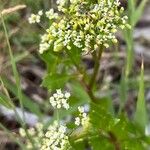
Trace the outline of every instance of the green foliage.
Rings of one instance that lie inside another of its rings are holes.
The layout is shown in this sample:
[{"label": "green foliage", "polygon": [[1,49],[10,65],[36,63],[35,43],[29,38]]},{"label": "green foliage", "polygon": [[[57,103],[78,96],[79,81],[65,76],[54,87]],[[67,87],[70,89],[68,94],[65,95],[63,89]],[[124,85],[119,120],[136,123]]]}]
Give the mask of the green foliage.
[{"label": "green foliage", "polygon": [[46,64],[48,74],[49,73],[55,73],[56,72],[56,68],[55,70],[57,64],[58,58],[58,57],[51,53],[43,53],[45,54],[41,55],[41,57]]},{"label": "green foliage", "polygon": [[[68,101],[70,108],[65,110],[60,107],[56,108],[54,107],[50,110],[53,114],[52,119],[42,122],[42,129],[39,125],[34,128],[30,128],[26,131],[25,120],[20,121],[23,128],[21,137],[25,138],[26,143],[22,147],[22,142],[18,141],[17,142],[23,150],[27,143],[28,149],[30,149],[40,142],[40,149],[42,143],[44,148],[52,141],[48,141],[53,137],[52,131],[56,134],[62,131],[64,140],[68,136],[67,143],[69,140],[70,144],[67,148],[62,149],[79,150],[89,149],[96,150],[145,150],[149,148],[150,142],[150,137],[144,133],[148,124],[144,94],[145,90],[144,79],[144,66],[142,64],[139,82],[139,88],[137,104],[134,119],[129,119],[125,112],[122,111],[124,107],[127,97],[128,85],[131,84],[129,77],[132,69],[133,51],[134,44],[133,39],[133,30],[141,15],[147,1],[143,0],[137,7],[137,1],[129,0],[127,13],[129,17],[128,25],[126,24],[127,16],[122,17],[124,9],[119,7],[120,5],[117,0],[103,0],[105,1],[97,0],[91,1],[77,0],[73,1],[65,0],[63,1],[59,1],[58,8],[60,14],[55,13],[53,9],[47,12],[49,20],[49,27],[44,36],[42,37],[44,42],[41,41],[40,50],[41,55],[40,56],[46,65],[47,71],[43,79],[42,86],[48,89],[53,95],[51,105],[55,104],[55,100],[62,100],[63,105],[65,100],[63,95],[60,89],[64,89],[71,92],[71,96]],[[114,35],[118,28],[124,29],[124,27],[129,27],[129,23],[131,25],[131,29],[129,28],[124,31],[124,35],[127,45],[127,59],[125,73],[122,77],[120,86],[119,87],[119,93],[122,101],[119,108],[119,113],[116,114],[112,102],[113,98],[110,98],[109,94],[104,97],[95,94],[99,92],[99,84],[97,84],[97,78],[102,54],[105,48],[109,48],[110,42],[116,43],[117,39]],[[16,62],[28,55],[27,53],[17,56],[13,56],[12,50],[10,44],[6,27],[3,16],[1,16],[3,26],[8,47],[8,52],[10,56],[10,62],[8,62],[6,66],[11,64],[15,80],[15,84],[9,81],[6,77],[2,76],[2,87],[8,89],[4,93],[0,93],[0,104],[15,111],[16,115],[19,116],[15,110],[15,105],[9,96],[10,91],[19,101],[21,108],[24,112],[24,108],[36,115],[42,120],[46,116],[50,114],[41,112],[41,106],[29,98],[21,91],[20,78],[19,74],[17,70]],[[89,53],[95,65],[94,70],[90,73],[88,72],[86,67],[82,60],[83,52]],[[31,0],[24,0],[26,4],[31,5],[37,11],[39,4],[45,5],[45,2],[38,1],[37,5]],[[34,34],[33,36],[26,39],[23,38],[19,39],[26,43],[31,43],[38,39]],[[65,128],[58,130],[61,121],[66,123],[68,128],[67,132],[64,133]],[[83,126],[78,128],[75,122],[77,116],[82,117],[79,123]],[[38,22],[35,17],[42,17],[38,14],[31,17],[31,21]],[[15,16],[15,18],[7,18],[9,22],[15,19],[19,20],[19,16]],[[84,112],[79,106],[85,105],[88,109]],[[62,140],[60,136],[53,139],[59,139],[58,144]],[[7,132],[7,131],[0,123],[0,127]],[[133,81],[134,87],[138,86]],[[79,116],[77,110],[81,111]],[[53,90],[58,92],[53,94]],[[16,38],[15,42],[19,44]],[[57,124],[54,129],[55,122]],[[47,105],[48,101],[44,104]]]},{"label": "green foliage", "polygon": [[[144,65],[142,60],[141,71],[139,85],[139,90],[137,104],[135,115],[135,121],[140,127],[143,132],[145,132],[145,130],[147,123],[147,116],[146,109],[145,94],[144,79]],[[138,119],[141,118],[140,120]]]},{"label": "green foliage", "polygon": [[120,149],[133,149],[143,150],[148,146],[149,142],[145,141],[145,135],[142,133],[140,131],[137,126],[128,120],[126,116],[122,115],[121,116],[117,118],[113,116],[107,110],[107,108],[100,105],[91,104],[90,122],[91,122],[92,129],[90,130],[95,137],[90,140],[90,141],[94,148],[95,146],[94,150],[98,147],[95,145],[99,145],[99,147],[102,147],[102,145],[104,149],[117,149],[117,147]]},{"label": "green foliage", "polygon": [[128,3],[128,8],[127,12],[129,17],[129,21],[127,22],[131,25],[131,29],[129,30],[124,30],[124,35],[127,45],[127,59],[125,72],[125,76],[128,77],[131,71],[133,64],[134,57],[134,53],[133,48],[134,50],[133,32],[135,26],[139,20],[142,15],[144,7],[146,4],[148,0],[142,0],[139,5],[138,7],[137,5],[137,1],[133,0],[129,0]]},{"label": "green foliage", "polygon": [[58,89],[64,87],[64,86],[68,81],[71,77],[65,74],[55,74],[51,75],[47,75],[44,79],[42,85],[47,88],[50,89],[55,90],[53,89]]}]

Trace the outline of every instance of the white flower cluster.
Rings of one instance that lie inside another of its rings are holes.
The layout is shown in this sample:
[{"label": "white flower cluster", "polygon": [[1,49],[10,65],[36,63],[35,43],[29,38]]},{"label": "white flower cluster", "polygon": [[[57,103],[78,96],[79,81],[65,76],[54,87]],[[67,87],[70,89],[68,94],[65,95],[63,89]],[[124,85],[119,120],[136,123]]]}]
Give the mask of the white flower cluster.
[{"label": "white flower cluster", "polygon": [[28,20],[30,24],[36,23],[40,23],[41,17],[43,15],[43,11],[41,10],[40,10],[37,15],[33,14],[32,13]]},{"label": "white flower cluster", "polygon": [[45,13],[47,18],[51,19],[49,20],[53,19],[57,19],[58,17],[58,13],[54,13],[54,9],[50,9],[49,11],[45,11],[47,12]]},{"label": "white flower cluster", "polygon": [[45,136],[42,141],[43,141],[43,143],[41,149],[42,150],[62,150],[66,149],[67,146],[69,146],[68,136],[66,135],[66,131],[67,127],[63,125],[60,125],[56,122],[54,122],[54,124],[50,126],[49,126],[48,130],[45,135]]},{"label": "white flower cluster", "polygon": [[[42,14],[43,16],[43,11],[41,10],[37,13],[39,14],[31,14],[31,15],[28,19],[29,23],[31,24],[36,23],[40,23],[41,19]],[[52,19],[57,19],[58,17],[58,13],[56,13],[55,14],[54,9],[51,9],[47,11],[46,10],[45,14],[47,18],[51,20]]]},{"label": "white flower cluster", "polygon": [[[38,123],[35,127],[36,128],[31,128],[27,129],[27,135],[26,132],[23,128],[20,128],[19,132],[21,136],[21,137],[25,138],[26,142],[27,149],[31,150],[35,149],[46,150],[65,150],[66,147],[70,146],[68,138],[67,134],[66,136],[67,127],[63,125],[59,124],[57,123],[59,122],[54,122],[54,124],[49,126],[45,133],[44,134],[44,129],[42,124]],[[32,139],[32,143],[31,141]]]},{"label": "white flower cluster", "polygon": [[64,108],[67,110],[69,109],[68,99],[70,98],[70,93],[68,92],[62,93],[61,89],[57,89],[56,92],[57,93],[52,94],[54,95],[50,97],[50,103],[53,107],[57,109]]},{"label": "white flower cluster", "polygon": [[[26,130],[28,131],[26,131],[22,128],[19,129],[20,136],[26,139],[26,145],[28,150],[32,150],[36,148],[36,149],[40,149],[40,148],[42,145],[41,138],[42,138],[44,137],[43,126],[41,123],[37,123],[35,127],[36,128],[30,128]],[[31,141],[32,138],[32,143]]]},{"label": "white flower cluster", "polygon": [[88,119],[87,114],[86,114],[83,106],[79,106],[78,108],[79,112],[79,117],[76,117],[75,119],[75,123],[78,127],[80,125],[84,126]]},{"label": "white flower cluster", "polygon": [[[49,28],[47,29],[45,34],[41,37],[41,41],[39,51],[41,54],[45,51],[51,48],[55,51],[60,51],[64,48],[71,49],[73,45],[81,50],[86,53],[90,51],[97,50],[103,44],[107,49],[111,42],[116,43],[117,41],[115,34],[119,28],[123,29],[130,26],[126,22],[128,18],[127,16],[122,16],[124,9],[120,5],[119,0],[103,0],[97,1],[75,0],[57,0],[58,8],[60,15],[53,10],[55,9],[51,9],[45,13],[46,17],[52,21]],[[32,14],[28,21],[31,23],[40,22],[40,14],[36,15]]]},{"label": "white flower cluster", "polygon": [[57,0],[57,2],[55,2],[59,5],[57,6],[64,6],[66,2],[66,0]]}]

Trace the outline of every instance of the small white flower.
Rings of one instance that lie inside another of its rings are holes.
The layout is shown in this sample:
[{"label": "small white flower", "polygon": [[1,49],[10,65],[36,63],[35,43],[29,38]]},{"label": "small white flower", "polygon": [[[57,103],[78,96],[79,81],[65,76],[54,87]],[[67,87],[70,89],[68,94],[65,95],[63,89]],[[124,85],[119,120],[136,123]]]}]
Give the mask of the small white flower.
[{"label": "small white flower", "polygon": [[58,18],[58,14],[56,13],[54,13],[54,9],[50,9],[49,11],[45,11],[47,12],[45,13],[47,18],[51,19],[49,20],[53,19],[57,19]]},{"label": "small white flower", "polygon": [[55,108],[60,109],[61,108],[65,108],[67,111],[69,108],[68,100],[70,97],[70,93],[67,92],[65,93],[62,92],[61,89],[57,89],[56,91],[57,92],[52,95],[54,96],[51,96],[49,100],[51,105]]},{"label": "small white flower", "polygon": [[88,114],[84,113],[82,114],[83,118],[86,118],[88,116],[86,115]]},{"label": "small white flower", "polygon": [[61,107],[60,103],[59,105],[58,103],[57,108],[60,109]]},{"label": "small white flower", "polygon": [[55,100],[54,97],[50,97],[50,102],[53,102]]},{"label": "small white flower", "polygon": [[80,124],[80,119],[81,118],[77,117],[75,119],[75,125],[79,126]]},{"label": "small white flower", "polygon": [[42,16],[43,14],[43,10],[40,10],[38,13],[38,15]]},{"label": "small white flower", "polygon": [[78,108],[79,112],[79,116],[75,118],[75,125],[79,126],[80,125],[84,126],[88,119],[87,114],[86,115],[85,110],[83,106],[79,106]]},{"label": "small white flower", "polygon": [[41,54],[49,48],[51,46],[47,43],[42,43],[40,44],[39,53]]},{"label": "small white flower", "polygon": [[62,106],[67,110],[69,109],[69,104],[66,103]]},{"label": "small white flower", "polygon": [[34,136],[36,132],[34,128],[30,128],[29,130],[28,128],[28,132],[29,132],[31,136]]},{"label": "small white flower", "polygon": [[40,23],[40,16],[39,15],[31,14],[31,15],[28,20],[30,24],[36,23]]},{"label": "small white flower", "polygon": [[43,128],[43,124],[39,123],[36,124],[36,129],[38,130],[42,130]]},{"label": "small white flower", "polygon": [[84,107],[83,106],[79,106],[78,109],[80,113],[84,113]]},{"label": "small white flower", "polygon": [[65,95],[66,98],[69,98],[71,96],[69,92],[66,92]]},{"label": "small white flower", "polygon": [[66,127],[62,125],[60,125],[59,132],[64,133],[66,132]]},{"label": "small white flower", "polygon": [[66,0],[57,0],[57,2],[56,3],[61,6],[64,6],[66,2]]},{"label": "small white flower", "polygon": [[24,129],[22,127],[21,129],[20,127],[19,132],[22,137],[25,137],[26,135],[26,133]]},{"label": "small white flower", "polygon": [[46,150],[44,149],[48,150],[46,149],[51,150],[64,150],[65,146],[69,144],[68,137],[66,134],[67,128],[65,125],[61,125],[60,123],[60,125],[56,122],[54,122],[54,124],[50,126],[49,127],[47,132],[46,133],[44,138],[43,139],[43,144],[41,148],[41,150]]},{"label": "small white flower", "polygon": [[58,89],[56,90],[57,94],[62,94],[62,93],[61,89]]}]

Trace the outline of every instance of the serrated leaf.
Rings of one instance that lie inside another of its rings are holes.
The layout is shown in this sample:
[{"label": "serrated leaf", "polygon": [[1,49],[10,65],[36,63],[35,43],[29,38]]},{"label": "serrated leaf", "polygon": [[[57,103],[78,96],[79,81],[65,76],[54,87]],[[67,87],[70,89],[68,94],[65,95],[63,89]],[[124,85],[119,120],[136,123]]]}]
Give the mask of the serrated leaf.
[{"label": "serrated leaf", "polygon": [[53,90],[54,90],[64,87],[64,85],[68,82],[71,77],[71,76],[64,74],[53,74],[51,75],[47,75],[43,80],[42,85],[47,88]]},{"label": "serrated leaf", "polygon": [[108,150],[114,150],[114,146],[110,143],[109,143],[107,138],[100,136],[95,136],[94,138],[90,138],[90,142],[89,142],[91,146],[92,150],[101,150],[99,149]]},{"label": "serrated leaf", "polygon": [[70,145],[71,143],[72,149],[70,150],[84,150],[85,148],[85,144],[82,139],[81,140],[73,141],[70,140]]},{"label": "serrated leaf", "polygon": [[107,108],[106,109],[106,105],[101,105],[92,103],[91,105],[90,120],[91,124],[92,122],[92,126],[99,130],[100,129],[106,130],[110,130],[114,124],[115,122],[115,121],[112,116],[109,112]]}]

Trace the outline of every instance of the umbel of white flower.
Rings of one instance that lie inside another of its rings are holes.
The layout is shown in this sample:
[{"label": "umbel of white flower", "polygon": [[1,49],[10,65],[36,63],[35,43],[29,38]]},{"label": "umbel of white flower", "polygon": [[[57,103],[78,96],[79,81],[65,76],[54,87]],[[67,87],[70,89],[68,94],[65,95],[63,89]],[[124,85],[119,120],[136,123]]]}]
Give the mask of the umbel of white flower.
[{"label": "umbel of white flower", "polygon": [[63,93],[61,90],[62,89],[58,89],[57,88],[56,93],[53,94],[50,98],[50,103],[53,107],[57,109],[64,108],[68,110],[69,109],[69,105],[68,100],[70,97],[70,93],[68,92]]},{"label": "umbel of white flower", "polygon": [[33,14],[32,13],[28,20],[30,24],[36,23],[40,23],[41,16],[43,15],[43,11],[41,10],[40,10],[37,15]]},{"label": "umbel of white flower", "polygon": [[[53,8],[45,13],[46,17],[50,20],[51,24],[50,25],[44,34],[41,38],[40,49],[39,47],[40,54],[49,49],[53,49],[55,51],[60,51],[64,49],[71,50],[72,46],[82,50],[83,52],[87,52],[91,51],[96,50],[102,45],[108,48],[111,42],[116,43],[117,41],[115,34],[119,28],[123,29],[130,26],[126,22],[128,18],[127,16],[123,16],[124,8],[120,6],[119,0],[63,0],[57,0],[58,10],[61,13],[56,13]],[[39,22],[40,14],[36,15],[31,15],[31,19],[29,19],[29,23],[34,23]]]},{"label": "umbel of white flower", "polygon": [[[46,131],[46,134],[44,131],[43,125],[39,123],[37,124],[36,125],[34,129],[33,127],[28,129],[27,130],[28,136],[27,136],[26,132],[22,127],[19,131],[21,137],[25,138],[26,142],[27,149],[30,150],[36,149],[39,150],[65,150],[67,146],[68,148],[70,145],[68,140],[68,136],[66,135],[67,127],[64,125],[59,124],[56,120],[54,123],[55,124],[50,125]],[[28,138],[29,135],[32,139],[32,143]]]},{"label": "umbel of white flower", "polygon": [[42,141],[43,141],[42,146],[40,150],[62,150],[66,149],[67,146],[69,146],[68,136],[66,135],[66,131],[67,127],[63,125],[59,124],[57,123],[59,122],[54,122],[54,124],[49,127],[47,132],[46,132],[45,136]]},{"label": "umbel of white flower", "polygon": [[[20,135],[23,139],[24,137],[26,141],[26,146],[28,150],[32,150],[36,148],[36,149],[40,149],[40,148],[42,145],[41,138],[42,138],[44,137],[43,126],[41,123],[37,123],[34,129],[33,127],[28,129],[27,130],[26,132],[25,129],[21,128],[19,130]],[[31,140],[27,137],[31,137],[32,139],[32,143]],[[33,144],[34,142],[34,146]]]},{"label": "umbel of white flower", "polygon": [[86,114],[83,106],[79,106],[78,108],[79,112],[79,116],[75,118],[75,123],[78,127],[80,125],[84,126],[88,119],[87,114]]}]

